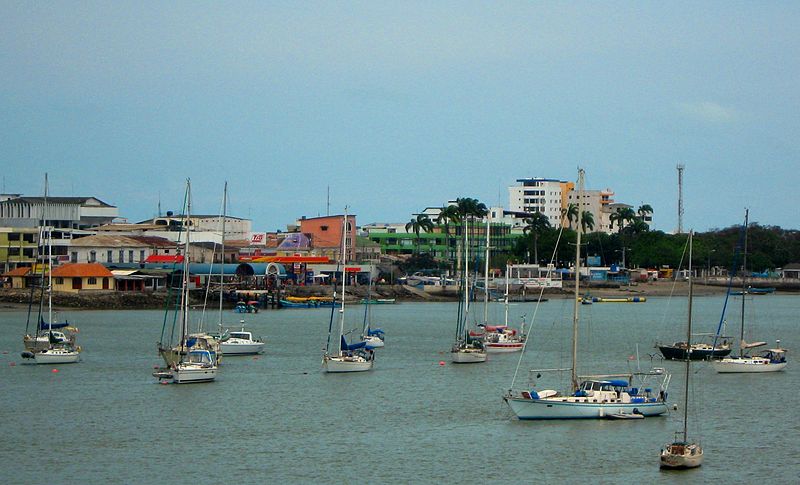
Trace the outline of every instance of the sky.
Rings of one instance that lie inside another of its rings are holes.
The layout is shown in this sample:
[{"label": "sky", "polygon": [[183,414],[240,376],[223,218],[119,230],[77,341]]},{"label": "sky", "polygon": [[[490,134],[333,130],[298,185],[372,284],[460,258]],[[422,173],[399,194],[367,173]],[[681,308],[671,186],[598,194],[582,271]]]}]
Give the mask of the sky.
[{"label": "sky", "polygon": [[654,207],[654,228],[668,232],[677,228],[677,163],[685,164],[683,229],[706,230],[740,224],[748,207],[751,221],[800,230],[800,92],[797,82],[800,77],[800,2],[413,2],[279,2],[195,1],[37,2],[0,0],[0,162],[3,192],[41,195],[46,171],[53,196],[94,196],[119,207],[120,215],[136,222],[157,215],[158,209],[180,211],[186,177],[192,180],[194,213],[219,214],[224,180],[229,181],[229,215],[253,219],[254,231],[283,230],[301,216],[325,215],[330,192],[330,213],[355,212],[359,224],[408,221],[414,213],[459,197],[475,197],[490,206],[509,204],[507,187],[520,178],[541,177],[575,181],[578,167],[585,168],[587,189],[612,189],[617,202]]}]

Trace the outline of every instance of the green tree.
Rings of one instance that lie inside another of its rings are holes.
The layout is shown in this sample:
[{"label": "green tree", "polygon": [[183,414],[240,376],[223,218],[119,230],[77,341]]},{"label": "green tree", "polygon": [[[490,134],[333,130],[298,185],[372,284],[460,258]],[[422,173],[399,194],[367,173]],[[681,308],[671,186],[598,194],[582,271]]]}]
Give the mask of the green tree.
[{"label": "green tree", "polygon": [[581,226],[582,226],[583,233],[591,232],[595,228],[594,221],[594,217],[592,212],[588,211],[583,211],[582,216]]},{"label": "green tree", "polygon": [[415,235],[416,245],[416,253],[419,254],[420,246],[420,231],[429,232],[433,229],[433,223],[426,214],[418,214],[416,218],[412,218],[405,226],[407,232],[413,231]]},{"label": "green tree", "polygon": [[562,227],[565,219],[567,222],[569,229],[572,229],[572,225],[574,221],[577,221],[578,215],[578,205],[574,203],[570,203],[566,208],[562,209]]},{"label": "green tree", "polygon": [[447,248],[447,258],[448,262],[452,261],[451,244],[450,223],[458,224],[460,221],[460,214],[457,206],[453,205],[448,205],[441,208],[439,214],[436,219],[436,223],[444,226],[445,240]]},{"label": "green tree", "polygon": [[537,211],[529,218],[524,219],[525,226],[523,230],[524,234],[528,235],[529,234],[533,236],[534,250],[534,260],[537,264],[539,263],[538,252],[538,240],[539,234],[546,230],[552,228],[548,218],[544,215]]}]

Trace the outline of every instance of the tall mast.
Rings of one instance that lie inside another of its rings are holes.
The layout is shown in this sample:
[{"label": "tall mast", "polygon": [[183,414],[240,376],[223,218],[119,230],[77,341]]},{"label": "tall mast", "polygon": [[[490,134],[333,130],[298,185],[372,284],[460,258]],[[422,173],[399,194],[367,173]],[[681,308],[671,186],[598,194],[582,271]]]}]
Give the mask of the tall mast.
[{"label": "tall mast", "polygon": [[748,247],[747,240],[748,232],[749,208],[745,210],[744,230],[743,257],[742,272],[742,292],[741,313],[740,344],[740,356],[743,356],[744,352],[744,337],[745,315],[745,304],[747,292],[746,282],[747,266],[747,251]]},{"label": "tall mast", "polygon": [[220,277],[220,287],[219,310],[219,320],[218,324],[220,335],[222,331],[223,303],[224,277],[225,251],[225,241],[227,198],[227,181],[225,181],[224,185],[222,211],[221,234],[221,254]]},{"label": "tall mast", "polygon": [[489,276],[488,274],[489,270],[490,242],[490,219],[491,215],[487,213],[486,230],[485,257],[485,270],[484,293],[484,324],[488,324],[488,306],[489,286],[488,288]]},{"label": "tall mast", "polygon": [[188,313],[189,299],[189,263],[190,241],[191,225],[190,221],[191,207],[191,184],[190,179],[187,179],[186,196],[186,214],[184,218],[185,230],[186,235],[184,256],[183,265],[182,288],[181,295],[181,333],[181,346],[185,345],[185,338],[188,332],[188,323],[189,317]]},{"label": "tall mast", "polygon": [[574,296],[573,301],[574,305],[573,318],[572,357],[572,365],[571,376],[573,387],[577,388],[578,384],[577,371],[578,324],[579,318],[580,277],[580,254],[582,230],[582,200],[584,188],[584,170],[579,168],[577,203],[578,205],[576,249],[575,276]]},{"label": "tall mast", "polygon": [[51,331],[53,319],[52,312],[52,230],[47,226],[48,193],[48,175],[46,172],[45,177],[45,181],[43,219],[44,230],[47,232],[47,244],[48,256],[47,260],[48,276],[48,284],[47,288],[48,298],[48,330]]},{"label": "tall mast", "polygon": [[342,246],[341,250],[342,272],[342,298],[340,311],[340,324],[339,341],[338,346],[339,350],[338,355],[341,355],[341,344],[344,328],[345,295],[346,282],[347,278],[347,259],[346,255],[347,249],[346,239],[347,241],[348,219],[348,208],[346,205],[345,207],[342,230]]},{"label": "tall mast", "polygon": [[464,305],[464,309],[463,329],[465,346],[468,341],[468,334],[467,325],[469,309],[469,292],[470,294],[469,280],[469,216],[465,216],[465,245],[464,252],[465,256],[464,261],[465,265],[464,274],[464,283],[465,287],[464,296],[465,301]]},{"label": "tall mast", "polygon": [[690,372],[691,350],[692,322],[693,286],[692,262],[693,242],[693,231],[690,229],[689,236],[688,274],[689,282],[688,299],[687,338],[686,373],[684,396],[684,417],[683,440],[685,443],[687,440],[688,410],[688,400]]},{"label": "tall mast", "polygon": [[[508,313],[509,301],[508,303],[509,295],[509,286],[510,270],[510,266],[507,261],[506,267],[505,280],[505,286],[504,309],[504,325],[507,326],[508,324]],[[525,330],[521,329],[521,333]]]}]

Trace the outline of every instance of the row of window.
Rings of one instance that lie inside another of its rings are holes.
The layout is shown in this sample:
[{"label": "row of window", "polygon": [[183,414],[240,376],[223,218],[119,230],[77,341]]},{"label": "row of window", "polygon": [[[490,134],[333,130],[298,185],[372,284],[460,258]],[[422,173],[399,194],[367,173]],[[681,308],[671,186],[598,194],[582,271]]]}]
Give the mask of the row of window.
[{"label": "row of window", "polygon": [[[88,256],[88,262],[97,262],[97,251],[91,249]],[[106,262],[110,263],[114,262],[113,253],[115,252],[111,250],[106,250]],[[125,250],[118,250],[118,258],[117,262],[121,263],[125,263]],[[127,262],[132,263],[134,262],[134,250],[127,250]],[[74,263],[78,262],[78,251],[72,251],[70,257],[70,261]],[[139,258],[138,262],[142,262],[146,259],[145,250],[139,250]]]}]

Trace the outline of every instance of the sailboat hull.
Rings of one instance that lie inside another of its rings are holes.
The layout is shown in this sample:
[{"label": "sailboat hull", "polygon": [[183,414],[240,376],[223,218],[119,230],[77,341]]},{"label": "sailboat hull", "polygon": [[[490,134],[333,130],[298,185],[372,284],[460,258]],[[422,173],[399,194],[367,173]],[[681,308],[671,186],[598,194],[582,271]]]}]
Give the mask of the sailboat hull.
[{"label": "sailboat hull", "polygon": [[717,373],[752,373],[773,372],[782,371],[786,366],[788,362],[772,363],[767,359],[761,358],[740,358],[734,357],[712,362],[712,365]]},{"label": "sailboat hull", "polygon": [[701,466],[703,462],[703,450],[698,444],[674,443],[665,447],[662,451],[660,458],[660,468],[665,469],[689,469]]},{"label": "sailboat hull", "polygon": [[323,361],[324,372],[333,373],[362,372],[371,370],[373,365],[373,360],[354,359],[337,357],[325,357]]},{"label": "sailboat hull", "polygon": [[195,365],[178,364],[172,371],[173,378],[173,382],[177,384],[196,383],[214,381],[216,377],[217,371],[216,365],[211,367]]},{"label": "sailboat hull", "polygon": [[479,351],[467,350],[459,349],[459,350],[451,352],[451,359],[453,363],[459,363],[463,364],[470,363],[481,363],[487,361],[487,353],[483,351]]},{"label": "sailboat hull", "polygon": [[663,402],[641,403],[603,403],[569,402],[560,400],[515,398],[505,397],[504,399],[517,417],[522,420],[573,419],[591,419],[608,418],[613,415],[641,414],[646,417],[658,416],[667,413],[667,405]]},{"label": "sailboat hull", "polygon": [[[690,357],[691,360],[696,361],[711,359],[716,359],[724,357],[731,353],[731,349],[728,345],[727,347],[720,347],[704,349],[697,348],[693,348]],[[665,359],[682,361],[686,359],[687,351],[685,347],[681,348],[682,347],[674,346],[659,346],[658,348]]]},{"label": "sailboat hull", "polygon": [[58,364],[75,363],[80,361],[80,352],[75,351],[56,349],[51,349],[34,353],[34,360],[36,364]]},{"label": "sailboat hull", "polygon": [[487,353],[508,353],[521,351],[525,345],[521,342],[510,342],[508,343],[484,343],[485,348]]}]

